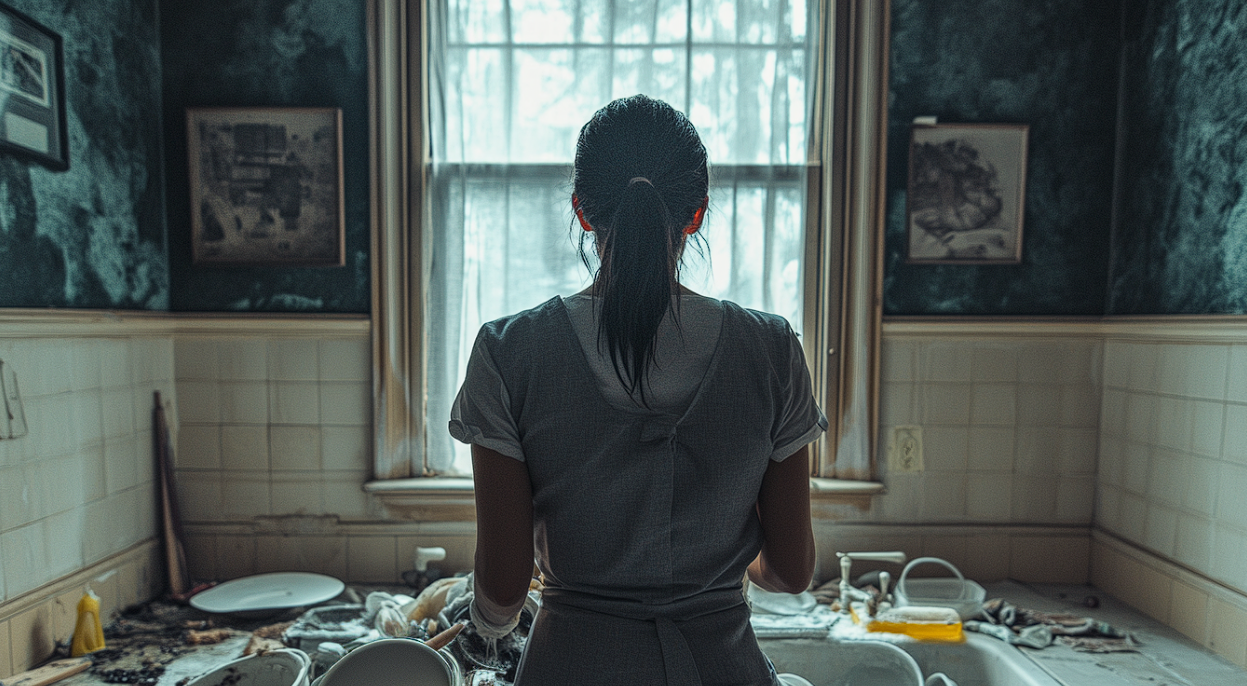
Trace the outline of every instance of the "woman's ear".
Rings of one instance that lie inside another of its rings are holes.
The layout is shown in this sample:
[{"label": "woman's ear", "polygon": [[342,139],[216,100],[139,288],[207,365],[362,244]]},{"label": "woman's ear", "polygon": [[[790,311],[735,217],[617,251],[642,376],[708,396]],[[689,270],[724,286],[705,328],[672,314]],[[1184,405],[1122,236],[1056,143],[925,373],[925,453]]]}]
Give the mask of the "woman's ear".
[{"label": "woman's ear", "polygon": [[583,211],[580,207],[578,198],[574,195],[572,197],[572,204],[578,220],[584,231],[589,232],[593,230],[584,217]]},{"label": "woman's ear", "polygon": [[692,222],[683,230],[686,235],[691,235],[695,233],[700,229],[708,203],[708,197],[706,197],[699,208],[695,212]]}]

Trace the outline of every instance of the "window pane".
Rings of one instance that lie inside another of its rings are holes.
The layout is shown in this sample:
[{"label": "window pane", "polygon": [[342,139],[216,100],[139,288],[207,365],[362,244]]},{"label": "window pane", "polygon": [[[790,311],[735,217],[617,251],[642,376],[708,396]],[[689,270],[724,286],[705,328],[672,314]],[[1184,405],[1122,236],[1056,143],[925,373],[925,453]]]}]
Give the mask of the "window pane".
[{"label": "window pane", "polygon": [[427,469],[437,473],[468,473],[471,467],[467,448],[454,443],[444,429],[472,342],[481,323],[584,288],[590,279],[573,244],[580,232],[571,230],[570,164],[579,130],[594,112],[612,99],[641,92],[666,101],[689,115],[709,150],[712,177],[710,214],[699,237],[704,250],[689,249],[683,279],[694,291],[783,315],[800,331],[804,209],[808,46],[805,4],[776,0],[663,0],[624,2],[572,0],[446,0],[433,30],[432,117],[431,266],[427,328],[428,428]]}]

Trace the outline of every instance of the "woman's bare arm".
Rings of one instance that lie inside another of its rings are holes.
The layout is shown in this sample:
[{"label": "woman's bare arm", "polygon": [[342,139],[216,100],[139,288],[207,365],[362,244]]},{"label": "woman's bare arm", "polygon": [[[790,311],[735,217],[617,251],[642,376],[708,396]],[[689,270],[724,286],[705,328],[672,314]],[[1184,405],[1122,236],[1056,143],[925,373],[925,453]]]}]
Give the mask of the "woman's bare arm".
[{"label": "woman's bare arm", "polygon": [[533,572],[532,489],[526,465],[522,462],[482,446],[472,445],[477,527],[474,572],[474,584],[480,606],[498,624],[503,617],[511,618],[521,609],[529,588]]},{"label": "woman's bare arm", "polygon": [[765,590],[776,592],[799,593],[807,589],[813,576],[815,563],[815,548],[811,521],[809,487],[809,450],[806,446],[780,462],[771,462],[766,470],[758,496],[757,509],[764,538],[761,552],[748,569],[749,579]]}]

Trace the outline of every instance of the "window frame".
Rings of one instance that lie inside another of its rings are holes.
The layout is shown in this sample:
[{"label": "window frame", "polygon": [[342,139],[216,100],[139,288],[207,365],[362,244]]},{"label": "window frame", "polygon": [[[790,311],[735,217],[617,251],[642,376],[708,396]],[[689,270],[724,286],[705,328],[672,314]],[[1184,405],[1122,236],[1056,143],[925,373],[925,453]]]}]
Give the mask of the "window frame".
[{"label": "window frame", "polygon": [[[883,491],[876,478],[884,191],[889,0],[820,0],[820,50],[813,87],[834,95],[817,94],[808,164],[804,332],[803,341],[816,392],[829,419],[829,432],[812,446],[812,492],[815,497],[862,499]],[[427,432],[446,428],[424,425],[426,336],[423,326],[428,288],[429,237],[421,230],[432,218],[424,200],[429,190],[429,145],[423,128],[429,112],[425,63],[428,0],[368,0],[372,239],[373,479],[363,487],[379,498],[391,516],[410,519],[460,519],[470,510],[471,478],[430,478],[415,466],[424,464]]]}]

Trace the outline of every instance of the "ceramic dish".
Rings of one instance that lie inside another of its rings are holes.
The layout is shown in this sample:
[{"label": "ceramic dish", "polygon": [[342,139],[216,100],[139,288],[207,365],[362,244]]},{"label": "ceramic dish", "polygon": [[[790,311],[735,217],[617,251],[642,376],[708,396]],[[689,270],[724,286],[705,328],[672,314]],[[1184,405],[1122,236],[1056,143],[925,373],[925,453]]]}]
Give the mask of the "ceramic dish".
[{"label": "ceramic dish", "polygon": [[422,686],[463,686],[464,676],[457,663],[445,653],[433,649],[416,640],[400,638],[390,638],[367,643],[351,651],[334,663],[323,675],[313,682],[316,686],[411,686],[416,683]]},{"label": "ceramic dish", "polygon": [[255,575],[228,581],[192,596],[189,601],[193,608],[212,613],[259,613],[312,605],[329,600],[339,595],[345,589],[345,583],[335,578],[320,574],[300,572],[281,572]]},{"label": "ceramic dish", "polygon": [[302,650],[280,649],[259,653],[255,653],[232,661],[191,680],[186,686],[309,686],[309,677],[310,659]]}]

